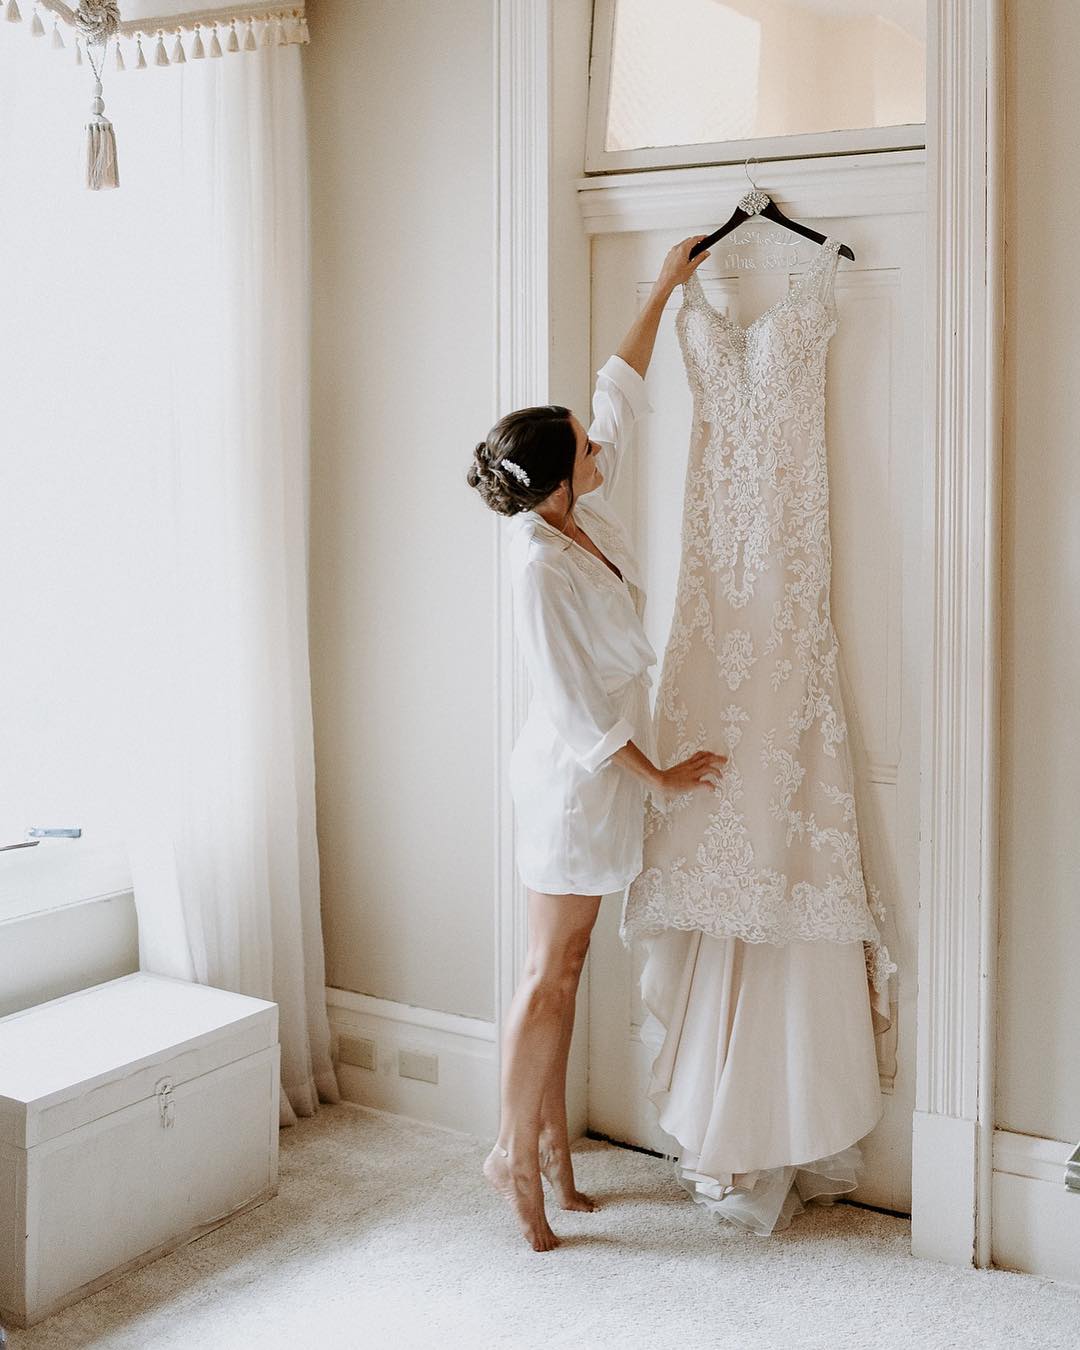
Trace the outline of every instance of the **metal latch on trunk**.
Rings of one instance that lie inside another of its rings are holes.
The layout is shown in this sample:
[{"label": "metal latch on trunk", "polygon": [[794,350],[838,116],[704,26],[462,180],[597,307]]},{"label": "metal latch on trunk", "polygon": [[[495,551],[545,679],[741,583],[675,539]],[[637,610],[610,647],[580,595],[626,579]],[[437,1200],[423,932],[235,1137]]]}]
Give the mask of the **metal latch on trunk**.
[{"label": "metal latch on trunk", "polygon": [[174,1119],[173,1079],[167,1077],[159,1080],[155,1085],[155,1093],[158,1100],[160,1121],[163,1128],[173,1127]]}]

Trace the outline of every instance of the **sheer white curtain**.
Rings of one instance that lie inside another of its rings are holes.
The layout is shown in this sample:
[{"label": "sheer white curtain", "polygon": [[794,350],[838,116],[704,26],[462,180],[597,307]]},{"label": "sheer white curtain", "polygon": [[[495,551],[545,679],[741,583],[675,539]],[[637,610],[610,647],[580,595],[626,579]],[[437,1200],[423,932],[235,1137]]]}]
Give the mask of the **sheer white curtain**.
[{"label": "sheer white curtain", "polygon": [[309,267],[302,47],[274,47],[162,69],[113,72],[111,48],[105,76],[106,110],[117,131],[120,188],[92,193],[84,187],[84,133],[92,73],[19,27],[0,34],[0,473],[0,829],[12,840],[30,824],[81,824],[89,839],[120,838],[130,851],[143,968],[275,1000],[280,1006],[283,1125],[340,1096],[329,1050],[315,829],[313,746],[307,638]]}]

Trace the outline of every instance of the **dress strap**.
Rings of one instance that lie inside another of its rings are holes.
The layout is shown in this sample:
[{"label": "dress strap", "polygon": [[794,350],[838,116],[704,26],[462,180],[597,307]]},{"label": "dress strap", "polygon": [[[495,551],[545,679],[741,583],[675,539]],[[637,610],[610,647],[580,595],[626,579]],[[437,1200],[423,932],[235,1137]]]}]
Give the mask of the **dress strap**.
[{"label": "dress strap", "polygon": [[684,303],[692,303],[700,300],[703,296],[703,291],[697,273],[697,269],[682,283],[683,293],[683,299]]},{"label": "dress strap", "polygon": [[819,253],[811,262],[803,278],[803,284],[806,294],[814,297],[824,306],[831,318],[836,319],[836,310],[834,296],[834,285],[840,248],[842,241],[828,236],[820,246]]}]

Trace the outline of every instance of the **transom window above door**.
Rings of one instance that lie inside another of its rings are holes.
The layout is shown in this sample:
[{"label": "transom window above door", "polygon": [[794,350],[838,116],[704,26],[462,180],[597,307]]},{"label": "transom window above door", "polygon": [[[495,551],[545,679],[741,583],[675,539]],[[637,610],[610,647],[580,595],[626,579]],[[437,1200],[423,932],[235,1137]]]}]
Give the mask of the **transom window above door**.
[{"label": "transom window above door", "polygon": [[590,75],[586,172],[594,173],[641,168],[737,162],[751,156],[761,159],[919,147],[925,144],[926,58],[926,0],[595,0]]}]

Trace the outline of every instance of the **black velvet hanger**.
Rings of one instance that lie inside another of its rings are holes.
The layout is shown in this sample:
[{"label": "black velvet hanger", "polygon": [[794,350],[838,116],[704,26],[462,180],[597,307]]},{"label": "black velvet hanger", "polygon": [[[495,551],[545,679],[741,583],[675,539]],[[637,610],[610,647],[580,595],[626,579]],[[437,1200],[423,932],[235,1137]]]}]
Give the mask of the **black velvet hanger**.
[{"label": "black velvet hanger", "polygon": [[[751,181],[752,190],[744,195],[727,221],[715,231],[703,239],[690,250],[688,261],[692,260],[742,223],[756,215],[760,215],[819,244],[823,243],[827,236],[786,216],[769,196]],[[854,253],[848,245],[841,244],[838,252],[853,261]]]}]

